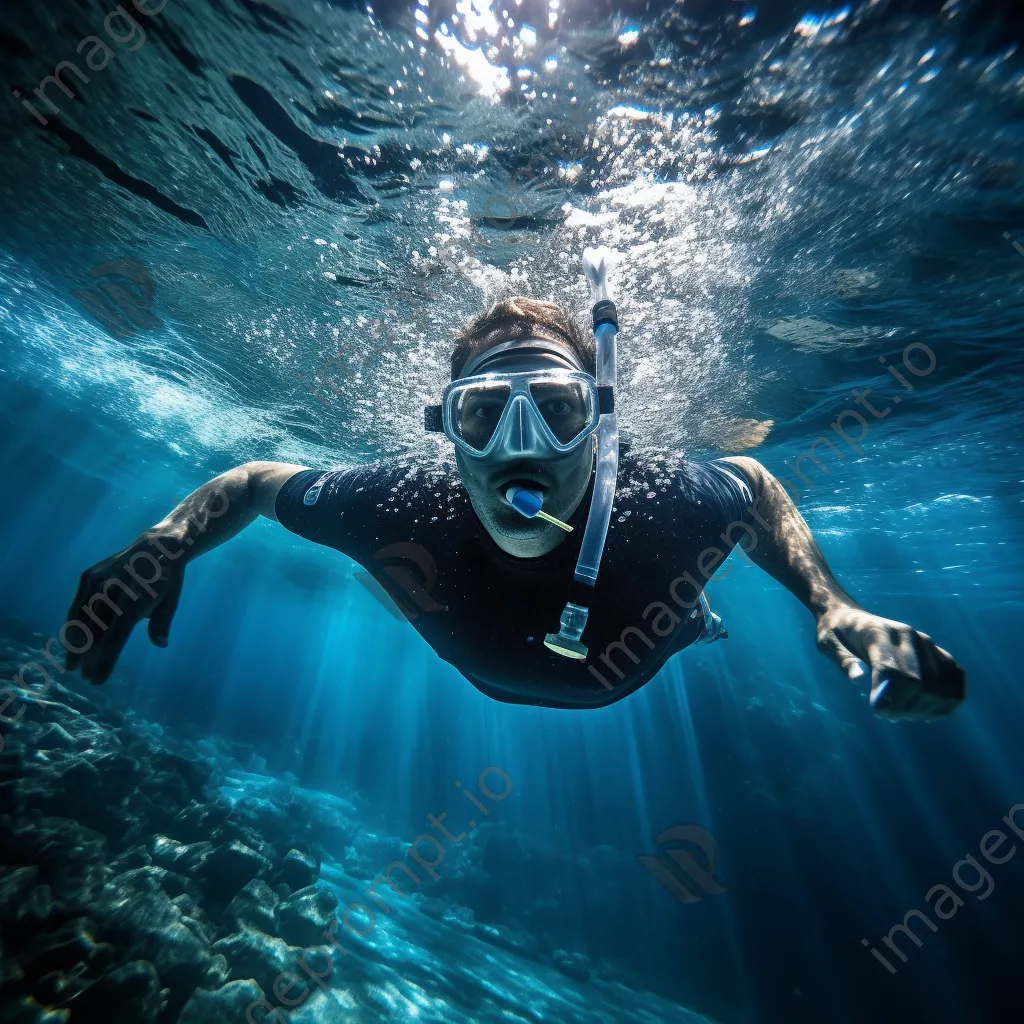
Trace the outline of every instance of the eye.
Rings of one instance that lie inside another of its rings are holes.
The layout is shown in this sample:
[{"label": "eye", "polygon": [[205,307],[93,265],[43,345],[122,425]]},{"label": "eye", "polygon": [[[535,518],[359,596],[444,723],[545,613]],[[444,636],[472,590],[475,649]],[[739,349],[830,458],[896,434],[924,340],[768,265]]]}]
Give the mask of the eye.
[{"label": "eye", "polygon": [[558,417],[569,415],[573,410],[569,403],[564,400],[552,400],[547,402],[545,407],[548,414]]},{"label": "eye", "polygon": [[497,418],[501,411],[504,407],[504,403],[490,402],[479,402],[474,404],[470,410],[470,414],[472,417],[482,421],[490,421]]}]

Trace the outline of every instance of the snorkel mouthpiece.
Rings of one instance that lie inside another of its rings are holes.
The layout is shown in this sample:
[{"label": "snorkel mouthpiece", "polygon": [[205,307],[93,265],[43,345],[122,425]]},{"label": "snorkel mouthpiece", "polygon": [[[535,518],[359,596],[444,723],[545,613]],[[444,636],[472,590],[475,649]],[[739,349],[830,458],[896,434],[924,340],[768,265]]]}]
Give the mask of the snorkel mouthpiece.
[{"label": "snorkel mouthpiece", "polygon": [[611,254],[611,250],[605,247],[585,249],[583,255],[583,270],[590,289],[590,298],[592,305],[602,301],[610,301],[611,297],[608,290],[607,279]]},{"label": "snorkel mouthpiece", "polygon": [[612,252],[605,247],[585,249],[583,256],[583,270],[589,285],[597,354],[597,386],[601,413],[597,430],[597,466],[592,500],[569,599],[561,615],[559,632],[546,634],[544,645],[562,656],[584,660],[589,649],[580,641],[588,619],[590,603],[609,528],[617,478],[619,438],[614,405],[614,391],[616,380],[616,335],[618,330],[617,311],[609,293],[608,278]]},{"label": "snorkel mouthpiece", "polygon": [[506,493],[506,499],[510,505],[527,518],[537,517],[556,525],[567,532],[572,532],[573,527],[550,515],[542,510],[543,497],[540,492],[519,486],[510,486]]}]

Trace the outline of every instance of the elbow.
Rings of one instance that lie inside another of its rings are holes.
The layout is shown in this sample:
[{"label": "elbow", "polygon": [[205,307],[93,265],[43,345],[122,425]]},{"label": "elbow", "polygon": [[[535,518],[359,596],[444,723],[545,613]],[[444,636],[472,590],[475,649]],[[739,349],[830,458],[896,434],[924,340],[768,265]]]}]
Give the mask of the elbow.
[{"label": "elbow", "polygon": [[274,463],[263,461],[252,461],[239,466],[234,472],[239,473],[239,482],[243,485],[245,500],[249,508],[259,508],[269,469],[273,467]]},{"label": "elbow", "polygon": [[745,456],[730,456],[719,460],[734,466],[748,483],[753,493],[755,502],[760,501],[765,492],[767,483],[775,478],[758,460]]}]

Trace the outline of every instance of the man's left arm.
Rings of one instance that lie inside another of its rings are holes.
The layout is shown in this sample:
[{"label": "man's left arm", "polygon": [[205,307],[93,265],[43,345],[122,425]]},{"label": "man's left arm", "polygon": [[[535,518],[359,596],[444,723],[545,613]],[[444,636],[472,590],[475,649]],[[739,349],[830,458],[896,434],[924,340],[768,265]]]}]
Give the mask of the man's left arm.
[{"label": "man's left arm", "polygon": [[891,718],[931,718],[950,714],[965,697],[965,673],[949,653],[935,645],[931,638],[898,621],[883,618],[865,611],[842,589],[829,568],[807,524],[780,483],[756,460],[746,457],[729,457],[718,461],[735,465],[752,484],[755,494],[750,523],[756,542],[743,548],[752,560],[795,595],[816,618],[818,649],[836,661],[852,681],[862,678],[865,664],[871,668],[871,705],[877,714]]}]

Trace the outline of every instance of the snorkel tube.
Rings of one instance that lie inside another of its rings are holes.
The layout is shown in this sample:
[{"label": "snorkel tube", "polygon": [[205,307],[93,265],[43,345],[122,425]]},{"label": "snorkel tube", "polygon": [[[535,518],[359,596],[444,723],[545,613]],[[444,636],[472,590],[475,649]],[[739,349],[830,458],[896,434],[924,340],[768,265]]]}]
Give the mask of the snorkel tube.
[{"label": "snorkel tube", "polygon": [[583,256],[583,269],[589,285],[596,345],[596,376],[600,415],[597,430],[597,468],[592,499],[569,598],[561,614],[559,632],[546,634],[545,647],[563,656],[583,660],[589,649],[580,641],[588,619],[589,609],[608,532],[617,480],[619,445],[618,427],[614,407],[614,391],[616,380],[616,336],[618,329],[616,307],[609,295],[607,280],[611,251],[603,247],[598,249],[585,249]]}]

